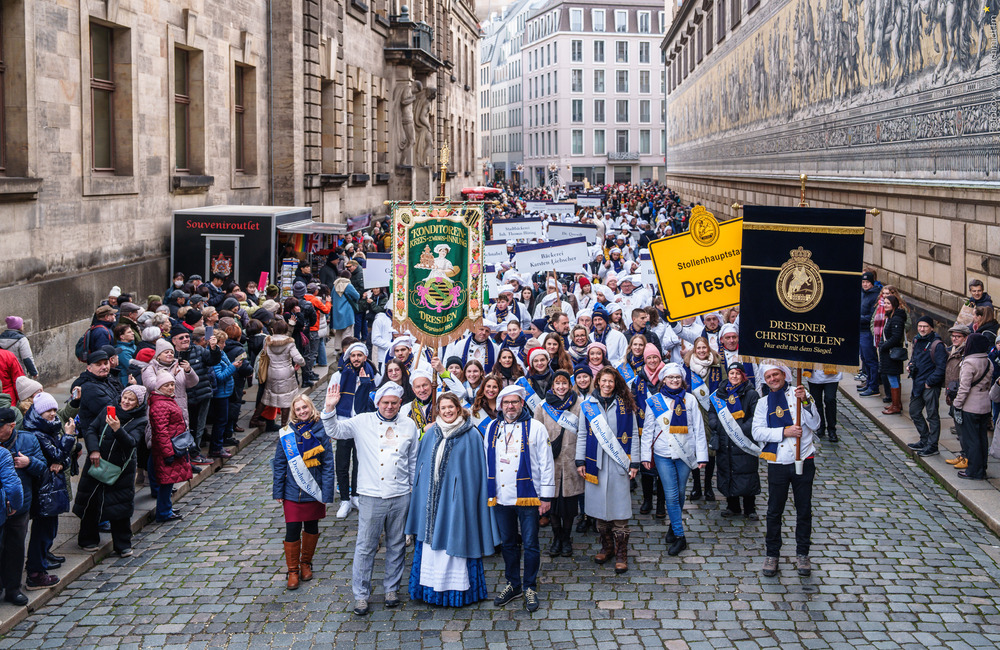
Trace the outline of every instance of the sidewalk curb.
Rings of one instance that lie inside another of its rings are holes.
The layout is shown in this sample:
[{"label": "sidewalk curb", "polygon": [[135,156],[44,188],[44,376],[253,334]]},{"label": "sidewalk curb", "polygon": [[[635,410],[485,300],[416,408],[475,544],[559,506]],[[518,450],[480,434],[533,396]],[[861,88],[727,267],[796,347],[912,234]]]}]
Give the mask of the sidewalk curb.
[{"label": "sidewalk curb", "polygon": [[[853,390],[841,383],[839,388],[841,393],[866,415],[897,444],[899,448],[919,466],[926,471],[948,492],[953,496],[995,534],[1000,536],[1000,493],[992,483],[979,481],[966,481],[957,477],[952,467],[943,462],[945,457],[954,456],[941,446],[941,455],[925,458],[918,456],[916,452],[908,447],[908,443],[916,441],[916,436],[905,437],[898,427],[891,426],[893,417],[898,422],[905,422],[908,428],[913,428],[912,422],[906,414],[905,402],[903,414],[886,416],[881,414],[881,399],[873,409]],[[946,414],[942,418],[942,431],[947,434],[947,424],[950,420]]]},{"label": "sidewalk curb", "polygon": [[[22,592],[29,598],[28,604],[20,607],[0,601],[0,637],[59,595],[67,586],[106,558],[113,555],[113,542],[109,539],[102,543],[96,551],[89,553],[76,546],[75,538],[52,550],[57,556],[61,552],[66,558],[66,564],[51,572],[61,578],[56,585],[42,590]],[[175,503],[226,465],[221,459],[215,459],[211,465],[203,466],[201,473],[193,475],[192,479],[178,486],[173,498]],[[264,426],[247,428],[237,446],[228,448],[234,456],[229,462],[233,462],[238,454],[265,433]],[[154,521],[154,509],[148,507],[140,509],[136,507],[131,523],[132,533],[136,534]],[[315,368],[320,379],[314,383],[318,386],[336,371],[332,365],[324,368]],[[250,395],[249,390],[244,400],[249,404],[253,404],[255,400],[247,399]],[[304,389],[308,392],[314,389]]]}]

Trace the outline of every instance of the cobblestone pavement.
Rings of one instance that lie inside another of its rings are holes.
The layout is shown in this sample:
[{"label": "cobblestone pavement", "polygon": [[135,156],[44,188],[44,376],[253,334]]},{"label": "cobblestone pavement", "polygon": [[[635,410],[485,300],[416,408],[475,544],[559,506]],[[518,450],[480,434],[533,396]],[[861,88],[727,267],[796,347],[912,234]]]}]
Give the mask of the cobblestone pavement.
[{"label": "cobblestone pavement", "polygon": [[[665,555],[665,523],[638,514],[633,521],[631,569],[618,577],[609,566],[599,567],[588,558],[597,550],[593,539],[576,538],[577,557],[549,559],[545,552],[551,533],[542,529],[541,610],[532,615],[516,604],[497,610],[489,601],[457,611],[408,602],[398,610],[384,610],[379,586],[372,615],[360,621],[351,615],[350,567],[357,514],[342,521],[331,516],[322,522],[316,579],[292,593],[284,590],[281,513],[270,495],[273,433],[252,444],[225,473],[215,475],[180,503],[184,521],[147,527],[135,540],[136,556],[102,562],[0,641],[0,648],[92,647],[267,647],[490,648],[809,647],[997,647],[1000,643],[1000,550],[997,538],[909,460],[851,405],[840,402],[844,433],[839,447],[827,443],[819,454],[814,498],[813,577],[799,579],[786,556],[778,578],[762,578],[763,522],[727,521],[720,518],[721,503],[688,505],[685,513],[691,549],[674,558]],[[486,575],[495,588],[502,586],[502,561],[496,556],[486,559]],[[794,554],[792,530],[786,525],[784,551]],[[379,560],[374,584],[382,584]],[[766,494],[757,500],[762,512]]]}]

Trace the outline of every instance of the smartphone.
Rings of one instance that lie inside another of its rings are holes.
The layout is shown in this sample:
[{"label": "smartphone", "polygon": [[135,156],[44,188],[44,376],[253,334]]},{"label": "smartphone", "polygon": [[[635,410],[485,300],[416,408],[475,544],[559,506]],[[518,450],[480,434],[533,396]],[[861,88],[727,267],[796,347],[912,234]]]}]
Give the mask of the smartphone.
[{"label": "smartphone", "polygon": [[189,360],[191,352],[189,348],[188,350],[185,350],[178,353],[178,358],[181,360]]},{"label": "smartphone", "polygon": [[116,407],[114,406],[108,406],[107,409],[107,416],[112,418],[116,418]]}]

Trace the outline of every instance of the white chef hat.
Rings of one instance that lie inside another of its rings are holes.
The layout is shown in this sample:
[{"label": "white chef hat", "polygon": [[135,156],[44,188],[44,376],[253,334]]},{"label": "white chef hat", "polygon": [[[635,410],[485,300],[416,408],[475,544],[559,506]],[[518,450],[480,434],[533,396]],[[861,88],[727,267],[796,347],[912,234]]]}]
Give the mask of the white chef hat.
[{"label": "white chef hat", "polygon": [[416,381],[421,378],[423,378],[433,382],[433,374],[430,368],[425,366],[412,371],[410,375],[410,382],[411,386],[414,386]]},{"label": "white chef hat", "polygon": [[355,351],[362,351],[367,358],[368,352],[367,346],[363,343],[359,342],[355,342],[348,347],[344,352],[344,357],[349,358],[351,354]]},{"label": "white chef hat", "polygon": [[497,403],[501,404],[504,398],[512,395],[518,397],[522,400],[526,400],[526,391],[520,386],[516,384],[512,384],[501,390],[497,397]]},{"label": "white chef hat", "polygon": [[404,389],[394,382],[388,381],[377,390],[375,394],[375,404],[377,405],[384,396],[393,396],[401,399],[404,394]]}]

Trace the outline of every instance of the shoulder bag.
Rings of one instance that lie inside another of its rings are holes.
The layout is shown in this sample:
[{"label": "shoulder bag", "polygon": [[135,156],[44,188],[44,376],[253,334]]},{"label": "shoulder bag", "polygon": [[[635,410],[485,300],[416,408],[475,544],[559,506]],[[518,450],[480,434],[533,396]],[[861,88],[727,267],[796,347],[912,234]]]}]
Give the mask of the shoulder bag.
[{"label": "shoulder bag", "polygon": [[[123,466],[116,465],[107,460],[102,457],[98,466],[91,464],[86,472],[93,478],[106,485],[114,485],[117,481],[123,472],[125,467],[130,463],[135,455],[134,449],[128,460]],[[99,448],[103,442],[104,433],[107,428],[106,424],[100,436]],[[113,441],[109,455],[114,448],[115,442]]]}]

